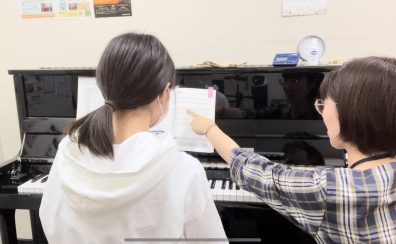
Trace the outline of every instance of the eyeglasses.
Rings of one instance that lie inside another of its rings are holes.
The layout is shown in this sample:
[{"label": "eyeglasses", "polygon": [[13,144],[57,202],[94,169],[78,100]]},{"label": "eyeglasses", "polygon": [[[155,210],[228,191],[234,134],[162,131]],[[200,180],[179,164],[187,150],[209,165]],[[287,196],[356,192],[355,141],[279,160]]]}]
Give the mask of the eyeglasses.
[{"label": "eyeglasses", "polygon": [[[325,105],[332,105],[330,104],[325,102],[325,100],[321,99],[316,99],[315,104],[314,102],[315,109],[316,109],[318,113],[322,115]],[[336,104],[335,102],[334,104]]]}]

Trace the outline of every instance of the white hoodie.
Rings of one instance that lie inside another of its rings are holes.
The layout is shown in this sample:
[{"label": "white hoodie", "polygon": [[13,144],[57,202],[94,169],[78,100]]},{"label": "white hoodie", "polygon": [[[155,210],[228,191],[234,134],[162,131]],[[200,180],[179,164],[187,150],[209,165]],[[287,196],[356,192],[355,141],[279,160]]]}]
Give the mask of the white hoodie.
[{"label": "white hoodie", "polygon": [[178,151],[175,143],[172,137],[165,134],[157,135],[147,132],[135,134],[119,145],[114,145],[114,160],[94,156],[86,149],[80,148],[66,136],[61,142],[50,173],[40,208],[40,217],[44,231],[49,243],[126,243],[125,238],[226,238],[221,222],[210,193],[205,172],[198,160],[185,153]]}]

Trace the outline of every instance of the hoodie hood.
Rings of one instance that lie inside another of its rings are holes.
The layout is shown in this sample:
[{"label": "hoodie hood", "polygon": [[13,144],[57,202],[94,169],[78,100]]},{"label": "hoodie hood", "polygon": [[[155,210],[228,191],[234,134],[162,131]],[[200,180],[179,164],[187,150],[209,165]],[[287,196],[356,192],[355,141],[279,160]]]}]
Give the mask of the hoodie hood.
[{"label": "hoodie hood", "polygon": [[166,134],[161,134],[157,135],[149,132],[144,132],[133,135],[122,143],[114,146],[114,160],[109,159],[92,155],[87,149],[83,148],[79,149],[78,144],[65,137],[60,145],[53,165],[57,168],[63,190],[68,203],[75,209],[83,212],[90,213],[100,211],[109,211],[115,208],[119,208],[142,197],[158,184],[170,169],[175,166],[176,160],[171,160],[176,156],[177,150],[176,143],[170,135]]}]

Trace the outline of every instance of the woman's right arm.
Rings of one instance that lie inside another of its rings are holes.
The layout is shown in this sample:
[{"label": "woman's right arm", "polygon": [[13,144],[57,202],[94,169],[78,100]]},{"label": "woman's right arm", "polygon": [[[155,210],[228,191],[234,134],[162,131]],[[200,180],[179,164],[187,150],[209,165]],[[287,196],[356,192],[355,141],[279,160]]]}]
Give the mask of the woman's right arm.
[{"label": "woman's right arm", "polygon": [[187,111],[193,118],[191,125],[195,133],[202,135],[206,135],[217,151],[226,162],[231,164],[230,172],[232,180],[244,189],[255,194],[264,202],[286,217],[294,223],[314,235],[318,230],[324,214],[326,194],[326,170],[320,167],[313,171],[298,170],[269,160],[256,153],[243,150],[229,137],[216,126],[214,122],[193,112]]}]

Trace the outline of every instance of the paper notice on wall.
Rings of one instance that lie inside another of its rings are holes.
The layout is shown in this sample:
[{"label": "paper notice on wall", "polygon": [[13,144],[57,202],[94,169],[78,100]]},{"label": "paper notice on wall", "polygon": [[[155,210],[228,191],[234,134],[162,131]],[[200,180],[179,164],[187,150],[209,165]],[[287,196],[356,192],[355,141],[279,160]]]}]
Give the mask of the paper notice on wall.
[{"label": "paper notice on wall", "polygon": [[130,16],[132,15],[131,0],[93,0],[94,6],[95,16],[96,18],[109,17]]},{"label": "paper notice on wall", "polygon": [[327,11],[327,0],[283,0],[282,7],[282,16],[295,16],[314,15],[318,15],[325,14]]},{"label": "paper notice on wall", "polygon": [[23,0],[21,1],[22,5],[22,17],[23,19],[44,18],[54,18],[55,16],[55,11],[54,9],[55,5],[55,1],[53,0]]},{"label": "paper notice on wall", "polygon": [[50,18],[59,18],[82,17],[93,17],[93,4],[92,0],[21,0],[22,6],[22,18],[25,19]]},{"label": "paper notice on wall", "polygon": [[92,0],[57,0],[58,6],[58,17],[92,17],[93,15],[93,9]]}]

